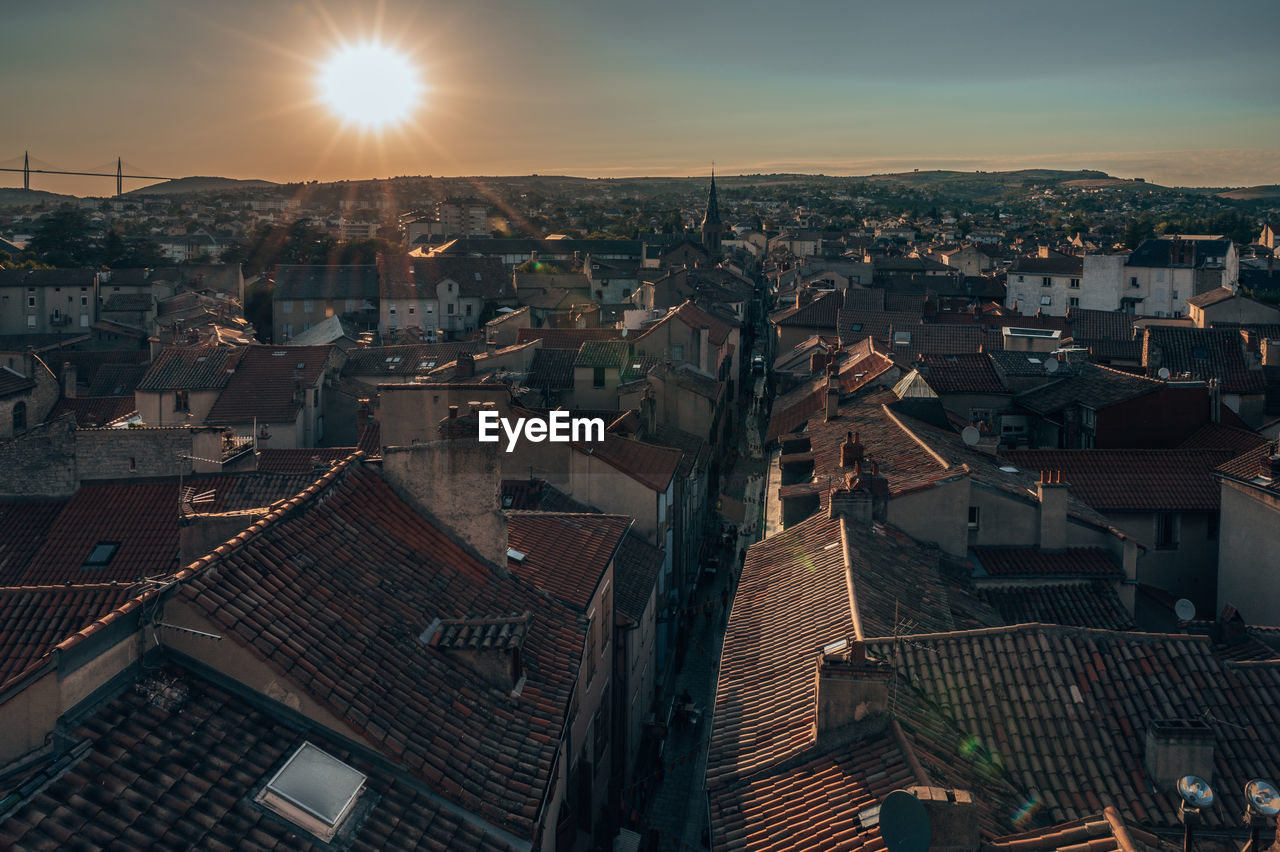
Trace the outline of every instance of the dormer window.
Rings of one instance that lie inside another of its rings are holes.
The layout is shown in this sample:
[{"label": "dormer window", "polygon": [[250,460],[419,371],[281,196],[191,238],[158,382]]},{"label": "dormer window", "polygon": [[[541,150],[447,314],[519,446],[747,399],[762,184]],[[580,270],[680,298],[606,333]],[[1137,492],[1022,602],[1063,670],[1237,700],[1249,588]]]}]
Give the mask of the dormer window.
[{"label": "dormer window", "polygon": [[305,742],[256,796],[255,801],[326,843],[332,840],[352,811],[367,781],[367,776],[309,742]]},{"label": "dormer window", "polygon": [[118,542],[98,542],[82,565],[82,569],[102,569],[108,566],[120,546]]}]

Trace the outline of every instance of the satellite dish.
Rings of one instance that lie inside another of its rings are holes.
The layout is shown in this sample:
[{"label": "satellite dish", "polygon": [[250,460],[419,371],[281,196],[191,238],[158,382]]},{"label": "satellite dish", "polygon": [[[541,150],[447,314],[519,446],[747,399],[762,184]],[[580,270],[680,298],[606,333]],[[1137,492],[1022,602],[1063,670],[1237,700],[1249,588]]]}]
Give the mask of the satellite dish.
[{"label": "satellite dish", "polygon": [[1166,367],[1161,367],[1157,372],[1158,377],[1163,380],[1167,380],[1171,376],[1170,370]]},{"label": "satellite dish", "polygon": [[1212,806],[1214,799],[1214,794],[1208,782],[1196,775],[1188,775],[1181,778],[1176,785],[1179,794],[1188,806],[1196,808],[1206,808]]},{"label": "satellite dish", "polygon": [[932,834],[929,818],[924,806],[915,796],[904,790],[896,790],[887,795],[881,805],[879,820],[881,833],[889,852],[925,852],[930,847]]},{"label": "satellite dish", "polygon": [[[1180,622],[1188,622],[1194,619],[1196,612],[1196,608],[1193,602],[1187,599],[1183,598],[1175,602],[1174,610],[1177,617]],[[1196,776],[1186,776],[1193,779]]]},{"label": "satellite dish", "polygon": [[962,431],[961,435],[965,444],[969,446],[974,446],[980,441],[980,432],[975,426],[967,426]]},{"label": "satellite dish", "polygon": [[1245,795],[1249,808],[1264,816],[1274,816],[1280,812],[1280,793],[1272,783],[1263,779],[1253,779],[1245,785]]},{"label": "satellite dish", "polygon": [[1047,359],[1044,365],[1045,373],[1051,374],[1055,373],[1061,366],[1060,362],[1056,359]]}]

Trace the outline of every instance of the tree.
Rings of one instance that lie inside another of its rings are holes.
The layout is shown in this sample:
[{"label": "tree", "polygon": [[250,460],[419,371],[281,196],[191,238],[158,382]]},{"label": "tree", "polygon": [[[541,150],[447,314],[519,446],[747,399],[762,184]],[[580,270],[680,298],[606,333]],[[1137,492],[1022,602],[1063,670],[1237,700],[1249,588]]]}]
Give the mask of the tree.
[{"label": "tree", "polygon": [[76,207],[63,207],[40,219],[27,249],[49,265],[57,267],[95,266],[100,256],[97,232],[85,213]]},{"label": "tree", "polygon": [[1145,240],[1155,236],[1155,226],[1147,216],[1130,219],[1125,229],[1124,240],[1126,247],[1130,249],[1135,249]]}]

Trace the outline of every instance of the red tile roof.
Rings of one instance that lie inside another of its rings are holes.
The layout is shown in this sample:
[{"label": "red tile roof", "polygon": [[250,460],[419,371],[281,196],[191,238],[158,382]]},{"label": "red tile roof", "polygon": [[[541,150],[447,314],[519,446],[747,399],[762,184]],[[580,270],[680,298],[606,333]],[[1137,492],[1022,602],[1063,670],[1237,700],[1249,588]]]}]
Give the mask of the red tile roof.
[{"label": "red tile roof", "polygon": [[571,349],[576,353],[585,341],[602,341],[619,339],[622,335],[621,330],[608,328],[521,328],[517,330],[516,344],[521,344],[536,340],[542,340],[543,349]]},{"label": "red tile roof", "polygon": [[246,350],[242,348],[216,347],[166,347],[154,361],[135,389],[144,392],[172,390],[197,390],[218,389],[226,386],[230,377]]},{"label": "red tile roof", "polygon": [[1004,452],[1004,457],[1017,466],[1031,471],[1060,471],[1072,494],[1102,512],[1188,511],[1195,512],[1217,512],[1220,500],[1220,489],[1213,475],[1214,469],[1232,457],[1233,451],[1216,449],[1178,450],[1094,450],[1012,450]]},{"label": "red tile roof", "polygon": [[777,312],[770,318],[774,325],[782,327],[798,327],[836,330],[837,319],[844,303],[842,295],[839,291],[818,293],[813,300],[798,308],[793,306]]},{"label": "red tile roof", "polygon": [[13,587],[0,588],[0,686],[41,658],[60,642],[116,607],[137,592],[128,584],[106,584],[63,586]]},{"label": "red tile roof", "polygon": [[1051,415],[1075,404],[1084,404],[1099,410],[1162,389],[1164,382],[1089,363],[1081,365],[1078,373],[1019,394],[1015,401],[1019,406],[1043,415]]},{"label": "red tile roof", "polygon": [[44,542],[58,515],[67,504],[66,500],[20,500],[0,502],[0,529],[4,530],[0,538],[0,583],[12,585],[17,583],[32,558]]},{"label": "red tile roof", "polygon": [[269,448],[259,451],[257,458],[257,471],[287,474],[313,474],[318,476],[332,464],[347,458],[356,451],[356,447],[340,447],[336,448]]},{"label": "red tile roof", "polygon": [[47,419],[52,420],[67,414],[74,415],[78,427],[100,427],[136,412],[135,396],[118,396],[116,397],[77,397],[60,399],[51,411]]},{"label": "red tile roof", "polygon": [[578,610],[586,611],[633,520],[628,516],[604,514],[582,514],[511,511],[507,519],[509,547],[524,555],[520,560],[509,556],[508,565],[511,572]]},{"label": "red tile roof", "polygon": [[923,359],[928,369],[926,381],[937,393],[972,393],[1005,394],[1010,392],[1002,383],[987,353],[941,355],[925,354]]},{"label": "red tile roof", "polygon": [[724,644],[707,772],[708,784],[728,783],[776,765],[813,743],[816,655],[822,646],[858,633],[851,615],[851,600],[856,607],[864,636],[892,636],[900,619],[932,630],[1002,623],[994,611],[939,571],[940,550],[919,543],[894,528],[879,525],[869,530],[818,514],[750,547],[736,593]]},{"label": "red tile roof", "polygon": [[1090,581],[1045,585],[981,586],[978,591],[981,597],[995,609],[1006,623],[1015,624],[1036,622],[1115,630],[1131,630],[1137,627],[1132,615],[1120,600],[1114,585],[1105,581],[1094,580]]},{"label": "red tile roof", "polygon": [[298,391],[299,382],[304,391],[317,383],[328,364],[332,346],[260,346],[248,347],[238,366],[206,417],[206,424],[244,424],[256,419],[261,423],[293,423],[303,404]]},{"label": "red tile roof", "polygon": [[1216,423],[1207,423],[1183,441],[1179,448],[1184,449],[1228,449],[1237,454],[1247,453],[1267,443],[1267,439],[1252,430]]},{"label": "red tile roof", "polygon": [[0,366],[0,398],[27,392],[37,386],[35,380],[20,373],[7,366]]},{"label": "red tile roof", "polygon": [[[39,763],[19,779],[33,790],[0,819],[0,846],[11,849],[103,848],[134,850],[161,848],[319,850],[331,847],[312,841],[296,827],[253,802],[253,795],[307,741],[367,776],[367,786],[356,814],[348,848],[365,852],[387,849],[511,850],[510,840],[430,795],[385,762],[376,762],[319,726],[271,715],[270,708],[180,668],[169,667],[127,686],[66,732],[76,748],[56,763]],[[344,833],[334,843],[342,847]]]},{"label": "red tile roof", "polygon": [[[338,467],[235,540],[189,567],[179,578],[191,577],[182,591],[216,626],[347,724],[369,744],[455,804],[528,840],[552,776],[586,635],[586,623],[577,612],[545,596],[519,577],[502,577],[479,562],[400,499],[377,474],[353,461]],[[532,612],[521,656],[526,680],[518,699],[490,684],[450,652],[427,647],[418,638],[434,620],[498,616]]]},{"label": "red tile roof", "polygon": [[[169,575],[179,568],[179,482],[177,478],[145,481],[85,483],[66,503],[48,527],[42,543],[19,572],[0,575],[0,583],[8,585],[45,585],[61,583],[99,583]],[[215,491],[213,502],[199,506],[199,510],[216,512],[265,506],[298,492],[315,477],[249,473],[199,476],[185,480],[182,485],[197,492]],[[104,567],[84,567],[99,542],[119,545]]]},{"label": "red tile roof", "polygon": [[642,340],[654,333],[656,329],[668,322],[679,321],[693,329],[710,328],[709,339],[711,343],[722,348],[734,329],[730,324],[700,308],[691,301],[687,301],[671,310],[655,323],[649,327],[635,339]]},{"label": "red tile roof", "polygon": [[1127,824],[1115,807],[1107,807],[1103,812],[1063,823],[990,840],[983,847],[984,852],[1079,852],[1177,852],[1183,847]]},{"label": "red tile roof", "polygon": [[986,548],[973,548],[974,562],[981,572],[993,576],[1044,577],[1119,576],[1123,573],[1121,568],[1106,551],[1099,547],[1071,548],[1058,552],[1044,551],[1037,548]]},{"label": "red tile roof", "polygon": [[651,443],[625,438],[607,432],[603,442],[574,445],[576,450],[599,459],[651,489],[658,492],[665,492],[679,468],[683,451]]},{"label": "red tile roof", "polygon": [[615,562],[615,605],[617,614],[635,624],[640,621],[651,597],[665,558],[664,551],[651,545],[637,534],[629,533],[624,538],[618,550]]},{"label": "red tile roof", "polygon": [[[892,661],[900,681],[895,714],[921,761],[937,784],[971,790],[985,813],[985,834],[1000,835],[1019,828],[1017,817],[1033,802],[1039,819],[1060,822],[1095,814],[1103,802],[1113,802],[1124,819],[1161,832],[1180,831],[1177,794],[1171,785],[1155,785],[1144,765],[1145,734],[1153,720],[1199,720],[1207,725],[1215,745],[1214,784],[1220,790],[1241,790],[1248,779],[1280,763],[1280,662],[1236,662],[1220,659],[1208,638],[1119,632],[1044,625],[1025,626],[904,637],[899,643],[869,642],[868,653]],[[1212,808],[1203,812],[1204,827],[1211,831],[1237,824],[1238,815],[1230,808]]]},{"label": "red tile roof", "polygon": [[[820,376],[777,398],[772,407],[766,441],[771,441],[798,428],[807,420],[825,410],[828,382],[826,376]],[[877,350],[871,340],[865,339],[847,348],[847,357],[839,361],[837,367],[842,394],[850,394],[868,385],[893,367],[892,360]]]}]

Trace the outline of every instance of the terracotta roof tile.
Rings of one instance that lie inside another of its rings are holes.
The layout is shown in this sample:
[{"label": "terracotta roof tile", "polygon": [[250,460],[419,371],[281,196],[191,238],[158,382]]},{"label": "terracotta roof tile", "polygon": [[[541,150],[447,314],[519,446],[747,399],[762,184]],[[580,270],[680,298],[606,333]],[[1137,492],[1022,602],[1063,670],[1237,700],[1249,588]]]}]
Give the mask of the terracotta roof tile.
[{"label": "terracotta roof tile", "polygon": [[[177,478],[139,482],[113,482],[85,483],[62,507],[45,532],[43,542],[21,569],[10,574],[7,564],[0,582],[9,585],[44,585],[61,583],[108,582],[169,575],[179,568],[179,482]],[[265,506],[301,491],[315,477],[251,473],[190,477],[181,484],[195,492],[215,491],[214,501],[200,507],[203,511],[216,512]],[[119,545],[101,566],[86,565],[98,545],[103,543]],[[3,511],[13,511],[11,503]]]},{"label": "terracotta roof tile", "polygon": [[1096,409],[1102,409],[1160,389],[1163,385],[1162,381],[1150,379],[1102,366],[1087,363],[1081,365],[1078,373],[1017,395],[1015,399],[1016,404],[1028,410],[1044,415],[1052,414],[1072,405],[1084,404]]},{"label": "terracotta roof tile", "polygon": [[1216,423],[1207,423],[1191,435],[1178,446],[1182,449],[1227,449],[1237,454],[1243,454],[1256,449],[1267,443],[1266,438],[1248,429]]},{"label": "terracotta roof tile", "polygon": [[39,551],[58,515],[67,504],[66,500],[22,500],[0,502],[0,528],[5,532],[0,537],[0,582],[13,585],[23,574],[32,557]]},{"label": "terracotta roof tile", "polygon": [[1112,583],[1097,580],[1093,581],[1045,585],[980,586],[979,593],[1001,616],[1006,623],[1013,624],[1036,622],[1115,630],[1131,630],[1137,627],[1131,614],[1121,602]]},{"label": "terracotta roof tile", "polygon": [[1000,394],[1009,393],[997,374],[988,353],[980,353],[937,355],[925,353],[924,361],[928,369],[927,382],[937,393],[977,393]]},{"label": "terracotta roof tile", "polygon": [[36,387],[36,382],[33,378],[26,376],[7,366],[0,366],[0,398],[26,392]]},{"label": "terracotta roof tile", "polygon": [[334,463],[347,458],[356,451],[356,447],[339,447],[335,448],[268,448],[260,450],[257,455],[257,471],[284,474],[312,474],[317,476]]},{"label": "terracotta roof tile", "polygon": [[604,442],[574,445],[576,450],[595,457],[655,491],[665,492],[679,468],[683,452],[677,449],[620,437],[610,433],[606,433]]},{"label": "terracotta roof tile", "polygon": [[217,347],[166,347],[154,361],[135,389],[140,391],[191,390],[219,389],[225,387],[245,351],[241,348]]},{"label": "terracotta roof tile", "polygon": [[0,685],[5,683],[51,650],[55,645],[121,604],[133,594],[130,584],[107,584],[0,588]]},{"label": "terracotta roof tile", "polygon": [[326,346],[255,346],[246,348],[238,366],[206,417],[206,422],[212,424],[242,424],[257,420],[262,423],[293,423],[303,405],[297,391],[298,381],[304,390],[317,382],[328,365],[332,347]]},{"label": "terracotta roof tile", "polygon": [[84,847],[132,850],[159,848],[318,850],[329,848],[253,802],[254,793],[307,741],[366,775],[368,792],[359,801],[372,803],[350,840],[350,848],[362,852],[385,849],[511,849],[502,836],[427,793],[383,762],[374,762],[325,730],[270,716],[259,702],[251,703],[185,670],[171,667],[128,686],[66,733],[78,747],[54,764],[42,764],[22,779],[36,788],[0,819],[0,846],[17,849]]},{"label": "terracotta roof tile", "polygon": [[524,555],[519,560],[509,555],[508,566],[512,572],[565,603],[582,611],[586,610],[633,519],[623,515],[537,512],[528,513],[511,511],[507,521],[509,547]]},{"label": "terracotta roof tile", "polygon": [[569,349],[543,348],[535,352],[525,381],[528,387],[539,391],[568,389],[574,387],[574,367],[578,354],[575,350]]},{"label": "terracotta roof tile", "polygon": [[635,623],[639,622],[653,592],[658,575],[664,563],[665,556],[662,550],[651,545],[637,534],[629,533],[624,538],[618,550],[615,562],[615,604],[617,613]]},{"label": "terracotta roof tile", "polygon": [[484,343],[464,341],[434,344],[419,344],[358,348],[349,351],[342,371],[344,376],[395,376],[425,372],[456,360],[460,354],[475,354],[484,350]]},{"label": "terracotta roof tile", "polygon": [[74,415],[78,427],[100,427],[133,413],[136,411],[135,398],[131,395],[108,397],[76,397],[60,399],[51,411],[47,419],[52,420],[67,414]]},{"label": "terracotta roof tile", "polygon": [[603,341],[619,339],[622,335],[621,330],[606,328],[519,328],[517,332],[516,344],[520,344],[542,339],[542,349],[570,349],[576,353],[586,341]]},{"label": "terracotta roof tile", "polygon": [[1237,330],[1217,329],[1183,328],[1164,326],[1150,326],[1145,329],[1143,360],[1149,375],[1156,375],[1159,369],[1166,368],[1175,375],[1184,374],[1196,379],[1219,379],[1223,391],[1230,393],[1259,393],[1267,385],[1262,370],[1252,368],[1246,360],[1241,333]]},{"label": "terracotta roof tile", "polygon": [[1213,470],[1231,458],[1233,451],[1224,449],[1162,450],[1008,450],[1003,456],[1018,467],[1035,471],[1060,471],[1073,496],[1104,512],[1178,511],[1215,512],[1219,509],[1220,490],[1213,476]]},{"label": "terracotta roof tile", "polygon": [[997,577],[1045,577],[1122,576],[1122,569],[1106,551],[1099,547],[1079,548],[1068,548],[1062,551],[1043,551],[1037,548],[1008,548],[986,547],[973,549],[974,562],[980,573]]},{"label": "terracotta roof tile", "polygon": [[[772,441],[783,435],[796,430],[806,421],[825,410],[828,381],[824,375],[811,380],[776,399],[771,410],[767,441]],[[872,340],[864,339],[841,352],[845,357],[837,362],[837,373],[843,394],[850,394],[870,384],[894,366],[892,360],[875,348]]]},{"label": "terracotta roof tile", "polygon": [[[184,572],[184,595],[215,624],[363,736],[368,743],[455,804],[526,839],[533,835],[535,816],[549,784],[586,634],[586,622],[570,608],[549,599],[519,577],[504,578],[480,563],[401,500],[377,474],[353,461],[337,468],[240,537]],[[488,618],[513,613],[532,612],[521,658],[526,679],[518,700],[485,680],[456,655],[425,646],[419,637],[434,619]]]},{"label": "terracotta roof tile", "polygon": [[[1096,812],[1101,801],[1114,802],[1120,814],[1150,830],[1180,831],[1177,794],[1170,785],[1154,785],[1144,766],[1145,731],[1155,719],[1199,720],[1207,724],[1215,744],[1214,782],[1217,789],[1234,790],[1280,758],[1280,662],[1235,662],[1221,659],[1206,638],[1117,632],[1048,625],[911,636],[894,648],[887,642],[871,642],[867,652],[892,659],[904,686],[898,691],[897,719],[935,783],[971,790],[983,809],[985,834],[998,836],[1021,827],[1014,821],[1029,801],[1040,803],[1036,817],[1049,823],[1082,818]],[[1209,831],[1234,825],[1238,816],[1225,807],[1206,810],[1203,823]]]}]

